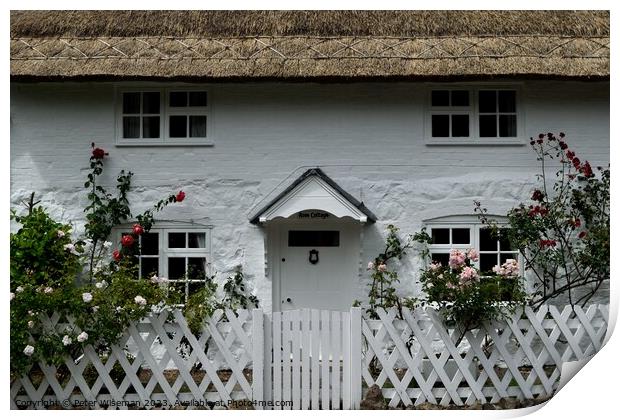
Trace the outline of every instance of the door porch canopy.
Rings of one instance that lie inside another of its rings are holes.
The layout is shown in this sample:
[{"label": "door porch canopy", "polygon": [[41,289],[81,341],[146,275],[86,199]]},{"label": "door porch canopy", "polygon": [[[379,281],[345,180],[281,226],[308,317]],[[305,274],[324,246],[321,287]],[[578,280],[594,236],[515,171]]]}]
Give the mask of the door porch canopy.
[{"label": "door porch canopy", "polygon": [[349,217],[362,223],[373,223],[377,220],[375,215],[361,202],[343,189],[319,168],[312,168],[305,172],[270,202],[250,217],[250,222],[254,224],[265,223],[278,218],[287,218],[299,212],[310,210],[318,210],[327,212],[339,218]]}]

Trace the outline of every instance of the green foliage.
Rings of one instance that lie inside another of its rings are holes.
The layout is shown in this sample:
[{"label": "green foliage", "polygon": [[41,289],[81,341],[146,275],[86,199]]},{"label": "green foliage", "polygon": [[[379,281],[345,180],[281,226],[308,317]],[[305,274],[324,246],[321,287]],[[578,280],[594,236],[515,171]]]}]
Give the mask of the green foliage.
[{"label": "green foliage", "polygon": [[[606,279],[610,277],[610,169],[599,167],[593,170],[588,161],[582,162],[569,147],[562,133],[557,137],[550,132],[530,141],[542,171],[537,175],[538,185],[533,191],[529,202],[522,203],[508,212],[509,227],[507,231],[509,240],[518,248],[525,262],[525,267],[536,279],[532,302],[535,307],[561,295],[566,296],[571,304],[586,304]],[[476,203],[476,209],[482,221],[496,229],[496,222],[487,217],[487,209]]]},{"label": "green foliage", "polygon": [[[140,320],[152,310],[159,310],[167,305],[166,291],[158,283],[137,279],[136,258],[122,258],[133,256],[138,249],[129,245],[117,252],[119,259],[108,264],[111,242],[106,241],[113,227],[131,216],[127,195],[132,174],[121,171],[117,179],[118,196],[114,197],[96,182],[103,171],[106,152],[92,144],[89,175],[84,187],[89,189],[84,238],[74,240],[71,236],[71,227],[54,221],[42,207],[36,207],[32,193],[26,215],[17,215],[14,210],[11,217],[22,226],[10,236],[11,251],[10,276],[11,297],[10,320],[11,374],[24,373],[34,361],[60,365],[67,356],[74,358],[80,355],[84,345],[91,344],[100,352],[109,352],[110,346],[118,340],[130,322]],[[149,228],[133,228],[132,237],[136,244],[139,235],[147,232],[153,221],[153,213],[162,209],[165,205],[184,200],[185,194],[181,192],[161,201],[140,217]],[[55,313],[61,315],[61,324],[72,325],[67,331],[59,331],[41,322],[45,315],[49,316]],[[81,280],[86,277],[90,280],[85,286]]]},{"label": "green foliage", "polygon": [[[84,345],[91,344],[100,351],[109,351],[110,345],[116,342],[130,322],[143,318],[152,309],[152,305],[162,304],[165,299],[165,291],[158,286],[146,281],[138,281],[124,269],[101,271],[96,275],[96,285],[78,286],[75,280],[82,267],[79,258],[80,248],[72,245],[68,226],[53,221],[42,208],[34,208],[28,215],[15,218],[23,226],[11,236],[11,288],[13,295],[10,308],[11,336],[11,372],[24,372],[34,362],[60,364],[66,355],[76,358]],[[71,329],[59,332],[42,322],[42,315],[61,314],[62,321],[73,320]],[[27,345],[34,346],[34,353],[29,356],[23,353]]]},{"label": "green foliage", "polygon": [[214,276],[208,279],[203,287],[189,297],[187,302],[183,309],[183,313],[192,332],[198,334],[201,330],[204,320],[212,315],[218,309],[230,309],[236,312],[238,309],[245,309],[258,308],[259,304],[258,298],[249,292],[245,283],[243,272],[239,266],[234,274],[228,277],[222,288],[222,298],[218,292],[218,288],[217,284],[214,280]]},{"label": "green foliage", "polygon": [[244,275],[239,266],[234,274],[228,278],[223,287],[224,295],[223,306],[235,311],[238,309],[258,308],[258,298],[247,291],[244,282]]},{"label": "green foliage", "polygon": [[511,314],[517,306],[525,303],[526,296],[523,287],[523,281],[518,275],[518,266],[515,260],[509,260],[500,267],[495,268],[496,274],[492,276],[481,276],[474,264],[478,259],[477,252],[470,250],[466,252],[459,250],[451,250],[450,265],[446,267],[434,262],[422,271],[420,280],[425,297],[423,303],[439,310],[447,324],[458,328],[461,332],[459,342],[467,331],[478,328],[485,322],[501,319]]},{"label": "green foliage", "polygon": [[[376,308],[384,308],[397,307],[402,318],[402,306],[411,306],[415,303],[410,298],[405,302],[398,296],[395,285],[399,282],[398,271],[394,269],[390,269],[388,264],[394,260],[401,260],[406,253],[407,250],[413,247],[415,243],[423,244],[430,243],[431,238],[427,233],[424,228],[419,232],[408,236],[404,242],[401,239],[398,234],[398,228],[390,224],[387,228],[388,232],[386,238],[386,243],[384,251],[368,264],[368,269],[371,273],[371,280],[368,301],[369,306],[366,310],[367,315],[374,319],[378,318]],[[353,306],[361,306],[361,302],[356,301]]]}]

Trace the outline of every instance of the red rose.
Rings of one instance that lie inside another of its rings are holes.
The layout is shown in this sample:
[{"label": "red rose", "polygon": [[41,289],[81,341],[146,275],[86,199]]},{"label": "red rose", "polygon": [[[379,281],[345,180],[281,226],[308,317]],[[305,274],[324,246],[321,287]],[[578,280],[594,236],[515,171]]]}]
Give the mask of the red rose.
[{"label": "red rose", "polygon": [[185,193],[183,191],[179,191],[179,193],[175,196],[177,202],[181,202],[183,201],[185,197]]},{"label": "red rose", "polygon": [[538,201],[542,201],[544,197],[544,193],[538,189],[534,191],[532,196],[532,200]]},{"label": "red rose", "polygon": [[121,243],[123,247],[130,247],[134,244],[134,240],[133,236],[129,235],[124,235],[121,240]]},{"label": "red rose", "polygon": [[576,227],[580,227],[581,225],[581,223],[580,218],[579,220],[578,218],[574,220],[573,225]]},{"label": "red rose", "polygon": [[587,160],[581,167],[580,170],[585,177],[589,178],[594,176],[593,173],[591,166]]},{"label": "red rose", "polygon": [[145,232],[144,231],[143,227],[139,224],[134,224],[132,230],[132,232],[136,235],[140,235]]},{"label": "red rose", "polygon": [[567,150],[566,153],[566,157],[570,160],[571,160],[575,157],[575,153],[570,150]]},{"label": "red rose", "polygon": [[115,249],[112,254],[115,261],[120,261],[122,257],[121,253],[116,249]]},{"label": "red rose", "polygon": [[92,152],[92,157],[96,159],[103,159],[106,154],[107,154],[103,149],[99,148],[94,148]]},{"label": "red rose", "polygon": [[585,231],[583,231],[579,233],[578,237],[581,239],[585,238],[587,236],[587,232]]},{"label": "red rose", "polygon": [[568,147],[567,143],[566,143],[562,141],[561,142],[560,140],[559,145],[562,150],[566,150]]},{"label": "red rose", "polygon": [[575,168],[579,170],[580,164],[581,163],[579,158],[575,157],[576,158],[573,158],[572,162]]}]

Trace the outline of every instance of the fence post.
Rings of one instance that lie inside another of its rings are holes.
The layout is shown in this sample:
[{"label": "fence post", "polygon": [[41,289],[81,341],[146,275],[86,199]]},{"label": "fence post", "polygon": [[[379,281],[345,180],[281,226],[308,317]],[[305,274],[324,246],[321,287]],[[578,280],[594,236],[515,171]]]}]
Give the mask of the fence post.
[{"label": "fence post", "polygon": [[[264,366],[264,315],[262,309],[253,309],[252,312],[252,391],[252,401],[256,401],[260,402],[264,400],[263,388]],[[255,406],[255,409],[259,410],[263,409],[260,403]]]},{"label": "fence post", "polygon": [[351,366],[350,372],[351,376],[350,385],[351,383],[351,408],[355,410],[360,408],[360,404],[362,397],[362,325],[361,308],[357,307],[352,307],[350,311],[351,332],[350,343],[351,356],[350,360]]}]

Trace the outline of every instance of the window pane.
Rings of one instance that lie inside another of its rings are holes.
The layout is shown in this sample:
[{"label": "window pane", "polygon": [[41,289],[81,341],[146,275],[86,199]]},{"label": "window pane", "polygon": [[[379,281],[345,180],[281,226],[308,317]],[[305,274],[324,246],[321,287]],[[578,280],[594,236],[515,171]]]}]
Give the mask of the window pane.
[{"label": "window pane", "polygon": [[491,229],[482,228],[480,231],[480,251],[497,251],[497,246],[498,242],[497,238],[492,235]]},{"label": "window pane", "polygon": [[493,274],[492,268],[498,264],[498,254],[480,254],[480,271],[484,274]]},{"label": "window pane", "polygon": [[168,283],[168,287],[170,292],[169,295],[173,304],[184,304],[186,299],[186,288],[187,282],[176,282],[174,283]]},{"label": "window pane", "polygon": [[449,115],[432,115],[432,137],[449,137]]},{"label": "window pane", "polygon": [[143,92],[143,113],[148,114],[159,114],[160,110],[160,92]]},{"label": "window pane", "polygon": [[511,246],[511,245],[509,240],[505,229],[500,229],[500,239],[499,237],[500,243],[500,250],[505,251],[511,251],[516,249]]},{"label": "window pane", "polygon": [[190,133],[190,137],[194,138],[197,137],[202,137],[202,138],[206,137],[206,116],[189,116]]},{"label": "window pane", "polygon": [[160,131],[160,117],[143,117],[143,138],[159,138],[160,136],[159,129]]},{"label": "window pane", "polygon": [[140,138],[140,117],[123,117],[123,138]]},{"label": "window pane", "polygon": [[469,115],[452,115],[452,137],[469,137]]},{"label": "window pane", "polygon": [[188,273],[187,275],[188,279],[204,279],[206,276],[206,269],[205,258],[188,258]]},{"label": "window pane", "polygon": [[170,137],[183,138],[187,137],[187,116],[170,116]]},{"label": "window pane", "polygon": [[456,228],[452,229],[452,243],[455,244],[469,244],[470,242],[470,229],[468,228]]},{"label": "window pane", "polygon": [[188,233],[188,247],[191,248],[205,248],[206,246],[206,234],[204,233],[203,233],[192,232]]},{"label": "window pane", "polygon": [[203,281],[199,281],[201,282],[188,282],[188,296],[190,296],[195,293],[201,290],[205,286],[205,282]]},{"label": "window pane", "polygon": [[480,90],[479,93],[479,112],[485,113],[489,112],[491,113],[497,111],[496,106],[496,91],[492,90]]},{"label": "window pane", "polygon": [[516,120],[516,115],[499,115],[499,137],[516,137],[517,133]]},{"label": "window pane", "polygon": [[159,233],[145,233],[141,235],[141,255],[159,255]]},{"label": "window pane", "polygon": [[339,247],[340,231],[304,231],[292,230],[288,232],[288,247]]},{"label": "window pane", "polygon": [[186,234],[183,232],[179,233],[169,233],[168,236],[168,247],[171,248],[185,248],[186,246]]},{"label": "window pane", "polygon": [[172,107],[186,107],[187,105],[187,92],[170,92],[169,101],[169,106]]},{"label": "window pane", "polygon": [[200,91],[196,92],[189,92],[189,106],[196,107],[203,107],[207,106],[207,93],[204,91]]},{"label": "window pane", "polygon": [[451,106],[465,106],[463,107],[469,106],[469,92],[465,90],[456,90],[451,92],[452,98]]},{"label": "window pane", "polygon": [[498,103],[500,112],[516,112],[516,91],[498,91]]},{"label": "window pane", "polygon": [[159,275],[159,269],[158,265],[159,260],[158,258],[154,258],[142,257],[140,263],[141,261],[141,270],[140,274],[142,279],[147,279],[155,275]]},{"label": "window pane", "polygon": [[508,259],[512,259],[517,260],[517,256],[516,254],[506,253],[501,253],[500,256],[500,264],[503,264]]},{"label": "window pane", "polygon": [[497,115],[479,115],[479,121],[480,137],[497,137],[496,122]]},{"label": "window pane", "polygon": [[140,92],[131,92],[129,93],[123,93],[123,114],[140,114]]},{"label": "window pane", "polygon": [[185,278],[185,257],[168,257],[168,276],[170,280],[176,280]]},{"label": "window pane", "polygon": [[451,93],[447,90],[433,90],[431,94],[431,105],[434,106],[449,106],[449,93]]},{"label": "window pane", "polygon": [[442,264],[442,266],[448,266],[449,260],[449,254],[447,253],[432,253],[431,256],[431,261],[434,262],[438,262]]},{"label": "window pane", "polygon": [[432,230],[431,228],[432,243],[435,244],[449,244],[449,229],[447,228],[433,228]]}]

